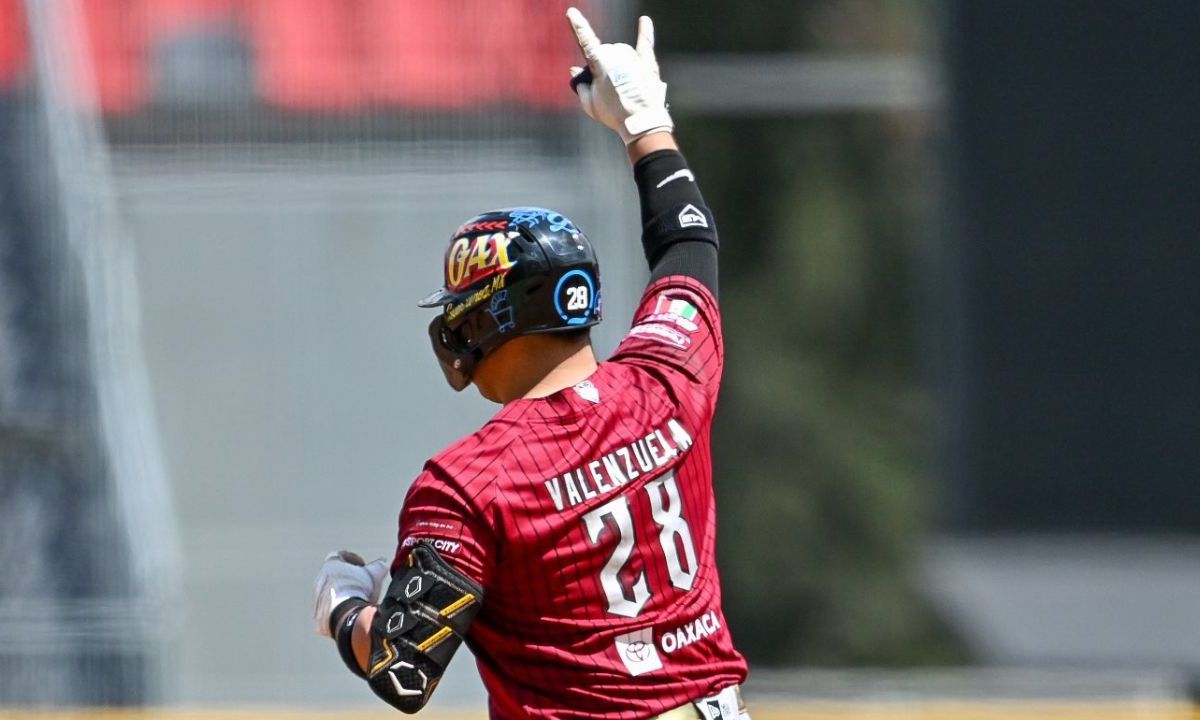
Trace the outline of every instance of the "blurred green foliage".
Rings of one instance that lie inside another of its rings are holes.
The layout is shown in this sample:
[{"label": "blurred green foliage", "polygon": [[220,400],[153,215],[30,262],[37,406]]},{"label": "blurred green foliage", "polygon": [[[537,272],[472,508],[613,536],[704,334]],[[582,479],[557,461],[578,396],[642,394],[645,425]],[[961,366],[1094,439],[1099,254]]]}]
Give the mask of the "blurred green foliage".
[{"label": "blurred green foliage", "polygon": [[[932,217],[929,121],[920,114],[835,114],[806,117],[688,117],[677,114],[681,140],[720,224],[722,243],[721,291],[727,347],[726,371],[714,440],[721,527],[720,551],[726,612],[739,645],[755,662],[902,665],[961,661],[964,653],[916,590],[915,549],[930,521],[929,446],[935,419],[929,394],[921,383],[917,267]],[[919,2],[858,1],[729,3],[723,0],[649,0],[643,9],[656,18],[661,58],[676,53],[828,51],[906,52],[926,46],[927,6]]]}]

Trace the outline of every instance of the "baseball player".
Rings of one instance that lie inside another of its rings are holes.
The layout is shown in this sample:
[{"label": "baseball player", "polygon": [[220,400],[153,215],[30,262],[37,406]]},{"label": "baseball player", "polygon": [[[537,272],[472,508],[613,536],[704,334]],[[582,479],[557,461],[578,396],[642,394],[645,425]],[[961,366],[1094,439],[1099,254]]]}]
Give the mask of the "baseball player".
[{"label": "baseball player", "polygon": [[596,255],[582,231],[565,216],[539,207],[488,211],[469,220],[453,233],[445,258],[444,285],[420,304],[441,309],[428,328],[434,350],[448,383],[457,391],[473,383],[484,397],[504,405],[489,423],[429,460],[403,502],[395,558],[368,563],[346,551],[329,556],[316,581],[317,630],[333,638],[345,664],[381,698],[403,712],[417,712],[427,703],[460,643],[471,647],[488,694],[491,719],[658,718],[748,718],[738,689],[748,670],[725,625],[715,558],[715,515],[710,456],[710,432],[724,356],[717,298],[717,237],[715,222],[676,143],[655,56],[653,23],[641,17],[636,45],[602,44],[578,9],[567,12],[587,65],[570,69],[583,111],[622,137],[640,195],[644,248],[651,276],[629,331],[609,361],[596,363],[588,330],[601,320],[601,282]]}]

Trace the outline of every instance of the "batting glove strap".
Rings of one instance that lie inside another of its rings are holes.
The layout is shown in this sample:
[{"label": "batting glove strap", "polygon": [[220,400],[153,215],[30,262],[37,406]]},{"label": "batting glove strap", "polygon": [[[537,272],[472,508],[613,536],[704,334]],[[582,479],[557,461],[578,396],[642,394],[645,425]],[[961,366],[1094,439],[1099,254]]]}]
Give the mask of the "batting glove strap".
[{"label": "batting glove strap", "polygon": [[334,611],[350,599],[361,599],[372,601],[379,597],[388,576],[388,562],[383,557],[364,565],[360,557],[347,551],[341,551],[328,555],[314,583],[314,608],[313,615],[316,632],[329,636]]},{"label": "batting glove strap", "polygon": [[[626,118],[624,122],[626,133],[621,135],[626,145],[638,138],[656,132],[670,132],[674,130],[674,123],[666,106],[656,108],[652,108],[640,111]],[[663,88],[664,95],[666,87],[664,83]]]},{"label": "batting glove strap", "polygon": [[367,675],[359,664],[353,648],[353,630],[362,612],[369,604],[364,599],[352,598],[340,604],[331,617],[331,635],[335,639],[339,654],[345,665],[358,677],[367,679]]}]

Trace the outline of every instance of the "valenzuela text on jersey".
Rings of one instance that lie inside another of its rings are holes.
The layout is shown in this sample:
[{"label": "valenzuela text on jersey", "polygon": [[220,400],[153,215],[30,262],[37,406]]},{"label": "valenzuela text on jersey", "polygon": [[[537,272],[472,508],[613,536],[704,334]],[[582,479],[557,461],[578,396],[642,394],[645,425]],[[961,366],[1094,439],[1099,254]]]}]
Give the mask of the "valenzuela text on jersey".
[{"label": "valenzuela text on jersey", "polygon": [[563,474],[546,480],[544,484],[557,510],[562,511],[568,507],[574,507],[611,491],[671,463],[691,447],[693,440],[680,421],[674,418],[637,440]]}]

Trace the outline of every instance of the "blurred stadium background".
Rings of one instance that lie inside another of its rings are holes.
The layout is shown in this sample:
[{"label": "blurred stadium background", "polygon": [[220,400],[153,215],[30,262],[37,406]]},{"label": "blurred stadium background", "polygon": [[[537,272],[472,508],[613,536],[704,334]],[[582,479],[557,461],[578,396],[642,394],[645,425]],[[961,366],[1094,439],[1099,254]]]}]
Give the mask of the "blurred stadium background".
[{"label": "blurred stadium background", "polygon": [[[680,138],[721,224],[728,363],[715,443],[729,625],[755,668],[747,690],[758,718],[1190,717],[1200,686],[1200,49],[1200,13],[1194,0],[982,3],[922,0],[610,0],[579,3],[608,37],[629,40],[637,12],[653,14]],[[390,555],[401,498],[423,459],[487,417],[492,408],[470,393],[452,397],[441,381],[414,301],[438,283],[442,242],[461,219],[485,207],[539,203],[570,214],[600,249],[608,307],[597,340],[603,354],[620,338],[643,280],[634,191],[620,147],[579,113],[565,81],[576,52],[555,0],[0,0],[0,717],[78,717],[82,707],[163,708],[164,718],[383,715],[310,626],[310,583],[323,554],[337,546]],[[470,661],[459,660],[434,700],[436,717],[480,717],[483,695]]]}]

